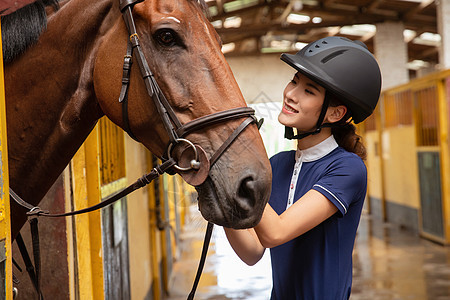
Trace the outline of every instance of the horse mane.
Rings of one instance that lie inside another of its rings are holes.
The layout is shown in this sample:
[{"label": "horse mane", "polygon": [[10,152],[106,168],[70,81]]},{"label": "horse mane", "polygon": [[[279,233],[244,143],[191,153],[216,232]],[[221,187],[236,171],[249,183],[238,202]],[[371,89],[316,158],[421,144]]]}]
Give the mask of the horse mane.
[{"label": "horse mane", "polygon": [[[59,10],[59,0],[38,0],[10,14],[1,17],[1,33],[3,52],[3,60],[4,64],[10,63],[29,48],[32,45],[37,42],[42,32],[46,29],[47,21],[46,6],[52,6],[54,10]],[[208,6],[205,0],[192,0],[198,3],[208,19],[210,18]]]},{"label": "horse mane", "polygon": [[38,0],[10,14],[1,17],[1,32],[3,52],[3,60],[5,64],[12,61],[26,50],[26,49],[37,41],[41,33],[46,29],[47,21],[46,6],[52,6],[56,11],[59,7],[58,0]]}]

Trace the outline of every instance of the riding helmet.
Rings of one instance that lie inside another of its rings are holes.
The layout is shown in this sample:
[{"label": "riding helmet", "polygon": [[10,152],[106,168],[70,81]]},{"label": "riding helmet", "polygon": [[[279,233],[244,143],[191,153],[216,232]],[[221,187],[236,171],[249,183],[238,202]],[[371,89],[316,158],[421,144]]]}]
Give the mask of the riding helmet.
[{"label": "riding helmet", "polygon": [[333,94],[346,105],[355,123],[359,123],[363,121],[371,115],[377,104],[380,95],[381,87],[381,73],[377,61],[367,48],[365,44],[359,41],[355,41],[342,37],[333,36],[320,39],[307,45],[295,55],[283,53],[280,58],[298,71],[322,86],[329,92]]}]

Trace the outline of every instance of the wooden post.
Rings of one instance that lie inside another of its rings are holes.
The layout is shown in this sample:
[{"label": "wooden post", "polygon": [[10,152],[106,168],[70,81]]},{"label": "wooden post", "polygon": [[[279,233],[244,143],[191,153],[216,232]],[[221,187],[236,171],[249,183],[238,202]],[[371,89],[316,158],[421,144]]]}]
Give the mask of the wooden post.
[{"label": "wooden post", "polygon": [[5,94],[2,50],[1,39],[0,42],[0,282],[0,299],[12,299],[12,272],[11,237],[10,211],[9,196],[8,158],[7,151],[6,119],[5,102]]},{"label": "wooden post", "polygon": [[[75,293],[79,296],[71,295],[72,299],[104,299],[103,261],[102,248],[102,237],[100,211],[96,211],[80,215],[74,217],[73,222],[74,234],[72,239],[73,245],[73,257],[69,257],[69,265],[75,265],[74,270],[78,276],[73,276],[74,279]],[[99,165],[98,134],[98,126],[96,126],[85,142],[73,158],[72,163],[73,209],[81,209],[99,203],[101,199]]]},{"label": "wooden post", "polygon": [[444,225],[443,223],[444,231],[444,244],[450,244],[450,163],[449,134],[449,118],[450,114],[448,102],[449,101],[448,96],[450,95],[450,91],[447,90],[450,84],[450,77],[448,77],[438,81],[437,86],[438,90],[439,134],[439,140],[441,167],[441,177],[442,197],[443,215]]}]

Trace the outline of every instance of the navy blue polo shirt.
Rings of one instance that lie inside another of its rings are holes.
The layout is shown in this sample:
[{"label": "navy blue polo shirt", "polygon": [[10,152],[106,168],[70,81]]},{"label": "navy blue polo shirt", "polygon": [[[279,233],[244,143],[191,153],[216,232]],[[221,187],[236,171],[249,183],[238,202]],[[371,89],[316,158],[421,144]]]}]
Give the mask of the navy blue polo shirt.
[{"label": "navy blue polo shirt", "polygon": [[[367,187],[367,172],[363,161],[356,155],[336,146],[330,148],[330,142],[335,143],[334,138],[331,137],[324,142],[304,151],[309,152],[308,160],[303,161],[298,178],[294,195],[294,202],[300,198],[311,189],[317,190],[336,206],[338,210],[336,214],[304,234],[282,245],[270,249],[272,262],[273,284],[272,299],[283,300],[329,300],[349,299],[352,282],[352,253],[357,229],[359,222]],[[273,173],[271,198],[269,202],[271,206],[279,215],[286,210],[288,195],[296,159],[296,151],[288,151],[277,154],[270,159]],[[320,148],[327,147],[325,150]]]}]

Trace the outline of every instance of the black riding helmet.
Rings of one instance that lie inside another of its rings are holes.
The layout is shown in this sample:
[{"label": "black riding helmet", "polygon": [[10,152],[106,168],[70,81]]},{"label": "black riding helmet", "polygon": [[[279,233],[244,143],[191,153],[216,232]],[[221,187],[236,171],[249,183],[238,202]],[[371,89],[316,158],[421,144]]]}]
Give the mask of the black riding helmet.
[{"label": "black riding helmet", "polygon": [[[281,60],[287,63],[299,72],[321,85],[330,93],[340,100],[348,109],[353,120],[356,124],[361,122],[371,115],[377,104],[381,89],[381,73],[377,61],[367,48],[365,44],[359,41],[355,41],[342,37],[333,36],[324,38],[311,43],[294,55],[285,53],[281,55]],[[294,136],[291,128],[287,128],[287,138],[302,138],[306,136],[320,132],[324,116],[328,106],[325,100],[315,131]],[[289,130],[292,134],[288,134]]]}]

